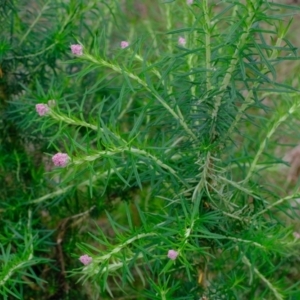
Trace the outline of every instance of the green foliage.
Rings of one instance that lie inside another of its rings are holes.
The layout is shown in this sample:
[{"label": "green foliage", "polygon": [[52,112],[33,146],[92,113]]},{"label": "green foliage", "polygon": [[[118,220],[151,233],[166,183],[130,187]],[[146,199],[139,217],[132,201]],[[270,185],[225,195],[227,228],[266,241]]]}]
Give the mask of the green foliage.
[{"label": "green foliage", "polygon": [[[280,184],[281,166],[285,164],[275,151],[288,124],[297,124],[300,102],[298,98],[299,89],[292,83],[292,77],[282,80],[281,66],[288,61],[298,61],[297,49],[289,39],[288,31],[298,7],[264,0],[222,1],[195,0],[191,6],[182,0],[160,2],[148,1],[82,1],[37,0],[27,3],[4,1],[0,4],[0,19],[4,29],[0,41],[0,112],[1,220],[0,293],[3,299],[200,299],[298,299],[300,272],[293,267],[298,263],[299,239],[293,235],[293,226],[299,225],[296,199],[300,196],[295,187],[292,191]],[[67,153],[69,158],[66,166],[55,167],[51,158],[57,153]],[[83,55],[72,54],[70,46],[76,44],[83,46]],[[35,108],[35,104],[44,104],[48,112],[40,117]],[[83,266],[78,259],[85,254],[93,260]],[[168,257],[168,250],[174,250],[178,255],[174,260]],[[121,40],[130,42],[128,47],[120,47]],[[295,128],[290,125],[289,136],[295,135]]]}]

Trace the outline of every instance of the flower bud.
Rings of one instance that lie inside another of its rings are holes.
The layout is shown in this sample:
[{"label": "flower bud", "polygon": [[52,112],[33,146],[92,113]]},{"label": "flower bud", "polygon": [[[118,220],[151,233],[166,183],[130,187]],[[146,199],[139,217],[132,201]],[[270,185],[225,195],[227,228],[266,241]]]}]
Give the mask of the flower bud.
[{"label": "flower bud", "polygon": [[184,46],[185,46],[186,42],[186,39],[182,37],[179,37],[178,42],[179,45]]},{"label": "flower bud", "polygon": [[52,158],[52,160],[55,166],[64,167],[67,165],[70,159],[70,157],[65,153],[59,153],[55,154]]},{"label": "flower bud", "polygon": [[36,104],[36,110],[39,115],[42,116],[46,115],[49,111],[49,108],[47,104]]},{"label": "flower bud", "polygon": [[127,48],[129,45],[130,44],[126,41],[122,41],[120,45],[122,49]]},{"label": "flower bud", "polygon": [[91,257],[87,255],[81,255],[79,259],[82,264],[87,265],[91,263],[92,261],[92,257]]},{"label": "flower bud", "polygon": [[177,257],[179,253],[176,251],[171,249],[171,250],[168,251],[168,256],[167,254],[168,258],[170,258],[171,260],[175,260]]},{"label": "flower bud", "polygon": [[79,44],[75,44],[71,45],[71,50],[74,55],[81,56],[83,53],[83,46]]}]

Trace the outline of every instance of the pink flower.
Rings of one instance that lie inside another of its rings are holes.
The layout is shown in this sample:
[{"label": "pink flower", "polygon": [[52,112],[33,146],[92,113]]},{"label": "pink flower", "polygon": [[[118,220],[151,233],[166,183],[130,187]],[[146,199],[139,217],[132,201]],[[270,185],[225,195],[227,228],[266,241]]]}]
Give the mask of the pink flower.
[{"label": "pink flower", "polygon": [[171,260],[175,260],[177,257],[179,253],[177,251],[173,250],[169,250],[168,252],[168,256],[167,254],[168,258],[170,258]]},{"label": "pink flower", "polygon": [[194,4],[193,3],[193,0],[187,0],[187,4],[190,5]]},{"label": "pink flower", "polygon": [[293,232],[293,236],[297,239],[300,239],[300,233],[296,232]]},{"label": "pink flower", "polygon": [[81,56],[83,53],[83,46],[79,44],[75,44],[71,45],[71,50],[74,55]]},{"label": "pink flower", "polygon": [[65,167],[68,163],[70,159],[70,157],[65,153],[59,153],[55,154],[52,158],[52,160],[55,166]]},{"label": "pink flower", "polygon": [[81,255],[79,259],[82,264],[87,265],[91,263],[92,261],[92,257],[91,257],[87,255]]},{"label": "pink flower", "polygon": [[49,111],[49,108],[47,104],[36,104],[36,110],[39,115],[42,116],[46,115]]},{"label": "pink flower", "polygon": [[130,44],[126,41],[121,41],[120,45],[122,49],[127,48],[129,45]]},{"label": "pink flower", "polygon": [[184,46],[185,46],[186,42],[186,39],[182,37],[179,37],[178,42],[179,45]]}]

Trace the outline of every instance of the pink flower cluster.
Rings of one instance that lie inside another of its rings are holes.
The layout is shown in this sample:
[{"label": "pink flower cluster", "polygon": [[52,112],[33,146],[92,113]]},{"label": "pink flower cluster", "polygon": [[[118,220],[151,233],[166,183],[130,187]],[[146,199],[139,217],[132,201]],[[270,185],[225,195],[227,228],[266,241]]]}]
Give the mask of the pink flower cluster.
[{"label": "pink flower cluster", "polygon": [[36,108],[37,113],[41,116],[42,116],[46,115],[49,111],[50,110],[47,104],[36,104],[35,108]]},{"label": "pink flower cluster", "polygon": [[187,0],[187,4],[190,5],[194,4],[193,3],[193,0]]},{"label": "pink flower cluster", "polygon": [[169,250],[167,255],[169,259],[170,258],[171,260],[175,260],[177,257],[179,253],[177,251],[170,249],[172,250]]},{"label": "pink flower cluster", "polygon": [[64,167],[67,165],[70,159],[70,157],[65,153],[60,153],[60,152],[56,154],[52,157],[52,160],[55,166]]},{"label": "pink flower cluster", "polygon": [[121,41],[120,45],[122,49],[127,48],[129,45],[130,44],[126,41]]},{"label": "pink flower cluster", "polygon": [[[72,54],[79,56],[83,55],[83,46],[79,44],[72,44],[71,46],[71,50]],[[120,46],[123,49],[127,48],[129,46],[129,42],[127,41],[121,41]]]},{"label": "pink flower cluster", "polygon": [[91,263],[92,261],[92,257],[89,256],[85,254],[85,255],[80,256],[80,257],[79,259],[82,264],[87,265]]},{"label": "pink flower cluster", "polygon": [[178,42],[179,45],[184,46],[185,46],[186,42],[186,39],[182,37],[179,37]]},{"label": "pink flower cluster", "polygon": [[75,44],[71,45],[71,51],[74,55],[81,56],[83,53],[83,46],[79,44]]}]

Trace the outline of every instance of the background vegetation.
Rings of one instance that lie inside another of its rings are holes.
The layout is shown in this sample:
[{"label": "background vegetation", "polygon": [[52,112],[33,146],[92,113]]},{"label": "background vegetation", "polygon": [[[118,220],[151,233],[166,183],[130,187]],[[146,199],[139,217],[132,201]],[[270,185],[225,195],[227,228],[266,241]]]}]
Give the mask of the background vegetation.
[{"label": "background vegetation", "polygon": [[[0,265],[0,294],[3,299],[282,299],[300,299],[299,249],[300,245],[298,176],[300,168],[299,131],[299,94],[297,22],[300,7],[296,2],[256,0],[189,1],[79,0],[38,0],[26,1],[1,0],[0,5],[1,34],[0,39],[0,215]],[[66,167],[55,167],[51,157],[60,152],[70,156]],[[37,103],[47,105],[48,113],[41,117],[36,110]],[[83,55],[73,54],[70,47],[75,44],[82,45]],[[82,264],[82,255],[88,255],[91,263]],[[127,41],[130,46],[122,48],[121,41]]]}]

